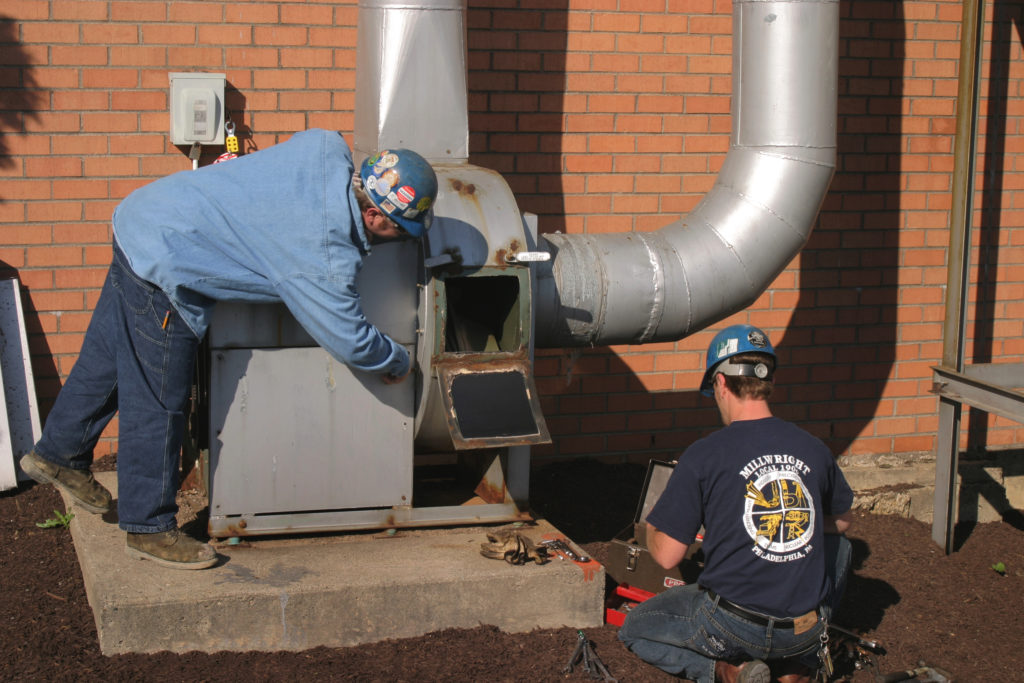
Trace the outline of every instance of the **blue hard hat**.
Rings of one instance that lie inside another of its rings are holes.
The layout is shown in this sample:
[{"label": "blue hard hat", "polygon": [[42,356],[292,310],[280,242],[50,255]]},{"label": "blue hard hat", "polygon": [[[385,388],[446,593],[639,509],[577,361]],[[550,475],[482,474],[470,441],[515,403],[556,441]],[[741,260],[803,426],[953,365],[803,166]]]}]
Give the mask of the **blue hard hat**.
[{"label": "blue hard hat", "polygon": [[386,149],[364,160],[361,165],[360,174],[365,192],[376,207],[412,236],[419,237],[429,228],[431,217],[431,208],[436,198],[438,189],[437,177],[429,163],[419,153],[406,149]]},{"label": "blue hard hat", "polygon": [[[775,352],[767,335],[759,328],[746,324],[736,324],[719,331],[712,340],[707,351],[706,368],[700,387],[701,393],[708,396],[712,395],[712,386],[717,366],[724,361],[733,356],[746,353],[761,353],[776,358]],[[727,374],[747,375],[770,380],[772,370],[763,364],[729,366],[737,369]]]}]

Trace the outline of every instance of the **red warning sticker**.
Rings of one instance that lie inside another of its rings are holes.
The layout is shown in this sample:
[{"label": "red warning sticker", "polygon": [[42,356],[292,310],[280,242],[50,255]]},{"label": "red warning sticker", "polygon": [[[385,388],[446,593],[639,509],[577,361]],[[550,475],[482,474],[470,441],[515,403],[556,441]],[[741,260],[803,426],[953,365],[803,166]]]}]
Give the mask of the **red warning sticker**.
[{"label": "red warning sticker", "polygon": [[400,187],[397,191],[397,196],[400,201],[407,205],[415,199],[415,189],[407,185]]}]

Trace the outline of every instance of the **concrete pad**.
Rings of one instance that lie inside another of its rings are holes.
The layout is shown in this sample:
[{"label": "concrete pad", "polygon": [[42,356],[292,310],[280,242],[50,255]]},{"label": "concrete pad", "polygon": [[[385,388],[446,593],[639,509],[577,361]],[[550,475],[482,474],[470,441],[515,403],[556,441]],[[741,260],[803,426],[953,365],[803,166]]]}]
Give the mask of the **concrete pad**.
[{"label": "concrete pad", "polygon": [[[556,559],[547,564],[514,566],[502,561],[484,558],[479,551],[489,527],[397,531],[395,535],[365,533],[299,538],[254,537],[237,546],[220,545],[221,563],[201,572],[168,569],[148,561],[129,558],[125,551],[125,534],[111,521],[115,514],[94,515],[65,500],[75,515],[71,528],[103,654],[200,651],[301,650],[318,646],[343,647],[389,639],[416,636],[443,629],[494,625],[506,632],[524,632],[539,628],[589,628],[603,624],[605,569],[593,560],[585,565]],[[564,536],[544,520],[521,531],[535,541]],[[95,475],[116,496],[116,473],[108,472]]]}]

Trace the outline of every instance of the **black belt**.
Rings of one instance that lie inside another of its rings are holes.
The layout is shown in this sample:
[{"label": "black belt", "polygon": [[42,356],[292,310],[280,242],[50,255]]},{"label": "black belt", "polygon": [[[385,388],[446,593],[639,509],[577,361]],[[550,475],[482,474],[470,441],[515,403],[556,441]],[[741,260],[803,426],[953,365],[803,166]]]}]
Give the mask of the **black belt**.
[{"label": "black belt", "polygon": [[723,598],[713,591],[709,589],[704,589],[711,599],[718,599],[718,608],[762,626],[767,626],[772,625],[779,628],[793,628],[795,619],[791,618],[776,618],[750,611]]}]

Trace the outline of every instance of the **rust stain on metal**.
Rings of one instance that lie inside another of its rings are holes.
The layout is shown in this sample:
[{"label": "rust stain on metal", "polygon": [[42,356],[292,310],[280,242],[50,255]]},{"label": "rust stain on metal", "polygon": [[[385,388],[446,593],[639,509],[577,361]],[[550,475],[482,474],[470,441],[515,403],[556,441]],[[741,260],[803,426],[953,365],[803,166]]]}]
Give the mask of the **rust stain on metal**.
[{"label": "rust stain on metal", "polygon": [[490,481],[484,477],[474,490],[474,493],[487,503],[492,504],[499,504],[505,502],[505,491],[504,482],[498,483]]},{"label": "rust stain on metal", "polygon": [[[528,349],[520,348],[514,351],[496,353],[490,352],[450,354],[434,355],[433,360],[435,364],[442,364],[446,367],[453,368],[455,373],[470,372],[491,372],[495,370],[512,370],[529,373]],[[449,389],[454,378],[450,378],[448,384]]]},{"label": "rust stain on metal", "polygon": [[[461,197],[472,202],[480,209],[480,196],[478,195],[476,186],[471,183],[464,183],[455,177],[449,180],[450,187]],[[478,227],[481,231],[486,232],[485,226],[479,225]],[[481,217],[486,215],[480,210]]]},{"label": "rust stain on metal", "polygon": [[234,536],[237,537],[246,537],[250,535],[246,530],[246,524],[244,520],[239,520],[238,524],[230,524],[224,529],[218,532],[217,536],[221,538],[226,538]]},{"label": "rust stain on metal", "polygon": [[515,255],[523,250],[521,243],[516,239],[512,239],[507,246],[501,247],[495,251],[494,259],[497,265],[501,266],[505,266],[509,263],[515,261]]},{"label": "rust stain on metal", "polygon": [[471,183],[464,183],[460,180],[456,178],[450,178],[449,183],[452,189],[461,195],[466,196],[470,196],[475,195],[476,191],[475,185]]}]

